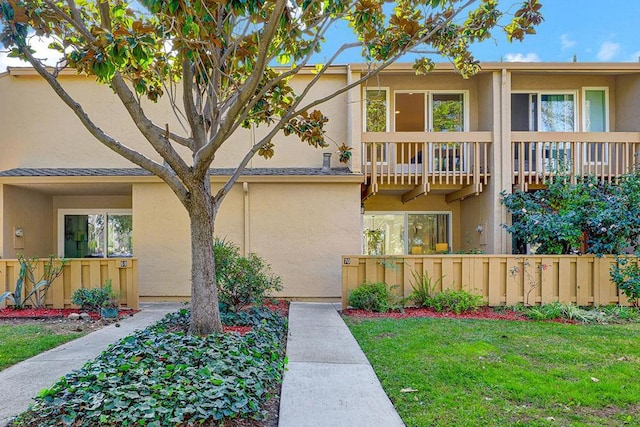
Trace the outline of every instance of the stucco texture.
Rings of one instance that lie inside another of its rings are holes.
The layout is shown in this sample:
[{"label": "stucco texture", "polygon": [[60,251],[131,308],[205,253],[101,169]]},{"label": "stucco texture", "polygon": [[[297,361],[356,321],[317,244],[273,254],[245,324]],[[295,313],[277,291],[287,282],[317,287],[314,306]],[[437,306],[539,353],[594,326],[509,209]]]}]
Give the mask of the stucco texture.
[{"label": "stucco texture", "polygon": [[[241,182],[235,186],[224,201],[216,221],[216,235],[238,244],[243,251],[257,253],[272,265],[273,272],[282,277],[284,288],[280,296],[295,298],[339,298],[341,291],[341,254],[358,253],[360,248],[359,184],[326,183],[278,183],[248,183],[246,195]],[[190,294],[190,251],[188,214],[165,184],[135,184],[133,188],[133,204],[134,252],[139,261],[139,283],[140,295],[143,300],[161,297],[174,299],[187,298]]]}]

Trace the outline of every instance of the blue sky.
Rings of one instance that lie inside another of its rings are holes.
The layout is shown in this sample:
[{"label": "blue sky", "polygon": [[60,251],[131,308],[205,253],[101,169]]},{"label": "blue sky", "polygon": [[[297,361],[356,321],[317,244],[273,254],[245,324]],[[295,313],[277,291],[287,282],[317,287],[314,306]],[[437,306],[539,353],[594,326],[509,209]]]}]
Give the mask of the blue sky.
[{"label": "blue sky", "polygon": [[[480,61],[525,61],[570,62],[575,54],[579,62],[638,62],[640,55],[640,0],[610,0],[606,2],[599,0],[542,0],[545,21],[538,27],[536,35],[529,37],[523,42],[508,43],[499,31],[495,31],[494,38],[474,47],[473,52]],[[344,27],[331,32],[327,48],[318,56],[321,63],[329,54],[331,45],[335,46],[349,38],[349,30]],[[26,63],[6,58],[4,54],[0,53],[0,72],[8,65],[20,66]],[[339,62],[361,62],[356,51],[348,55],[341,56]],[[47,43],[43,41],[40,46],[44,47]],[[510,0],[516,5],[520,1]],[[437,62],[443,59],[434,58]]]}]

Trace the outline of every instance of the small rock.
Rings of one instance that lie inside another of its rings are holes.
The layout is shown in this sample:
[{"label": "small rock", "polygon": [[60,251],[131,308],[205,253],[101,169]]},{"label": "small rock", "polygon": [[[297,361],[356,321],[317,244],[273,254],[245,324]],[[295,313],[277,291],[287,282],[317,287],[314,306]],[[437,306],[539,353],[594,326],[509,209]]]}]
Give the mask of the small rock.
[{"label": "small rock", "polygon": [[80,319],[85,320],[90,320],[91,318],[91,316],[87,313],[84,312],[79,314]]},{"label": "small rock", "polygon": [[72,320],[76,320],[80,319],[80,315],[76,313],[71,313],[70,315],[69,313],[68,319]]},{"label": "small rock", "polygon": [[120,327],[121,326],[118,322],[117,324],[116,322],[115,327]]},{"label": "small rock", "polygon": [[83,330],[84,329],[80,326],[79,325],[76,329],[77,332],[82,332]]}]

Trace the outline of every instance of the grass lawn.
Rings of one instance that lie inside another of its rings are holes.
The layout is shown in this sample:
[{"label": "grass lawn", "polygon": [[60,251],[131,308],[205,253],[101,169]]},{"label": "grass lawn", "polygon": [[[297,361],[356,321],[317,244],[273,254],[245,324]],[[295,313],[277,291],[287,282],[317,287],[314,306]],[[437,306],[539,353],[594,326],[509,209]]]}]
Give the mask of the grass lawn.
[{"label": "grass lawn", "polygon": [[85,335],[87,332],[69,332],[55,331],[44,325],[24,324],[26,325],[8,325],[0,324],[0,370],[4,369],[14,364],[62,344]]},{"label": "grass lawn", "polygon": [[346,322],[372,364],[384,388],[407,426],[599,426],[640,425],[640,324],[608,325],[582,325],[536,322],[447,319],[366,319],[346,318]]}]

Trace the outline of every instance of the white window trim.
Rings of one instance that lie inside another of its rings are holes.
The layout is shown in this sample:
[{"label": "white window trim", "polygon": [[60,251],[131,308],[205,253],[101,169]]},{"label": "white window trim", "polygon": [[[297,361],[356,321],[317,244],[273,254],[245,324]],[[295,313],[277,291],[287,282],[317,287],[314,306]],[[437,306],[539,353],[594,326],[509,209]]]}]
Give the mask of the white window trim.
[{"label": "white window trim", "polygon": [[408,219],[408,215],[419,214],[444,214],[448,215],[447,226],[448,230],[447,237],[449,245],[449,250],[451,251],[453,246],[452,233],[452,223],[453,215],[452,211],[367,211],[362,214],[361,229],[361,253],[365,254],[364,241],[364,215],[404,215],[404,233],[403,237],[404,241],[404,255],[410,255],[408,245],[409,240]]},{"label": "white window trim", "polygon": [[[390,100],[390,88],[385,86],[379,87],[364,87],[362,95],[363,102],[362,103],[362,132],[366,132],[367,126],[367,91],[385,91],[386,113],[385,132],[389,132],[390,126],[390,111],[391,107]],[[382,152],[382,159],[378,159],[376,162],[377,165],[387,165],[388,163],[389,150],[388,143],[383,143]],[[366,157],[366,148],[364,142],[362,146],[363,157]],[[371,161],[366,161],[365,165],[371,165]]]},{"label": "white window trim", "polygon": [[[581,94],[582,98],[581,101],[582,113],[581,130],[586,133],[587,122],[586,109],[586,91],[604,91],[605,95],[605,132],[610,132],[610,116],[609,87],[605,86],[586,86],[582,88]],[[587,161],[587,150],[584,151],[583,162],[586,165],[608,165],[609,153],[608,145],[605,141],[604,161]]]},{"label": "white window trim", "polygon": [[361,131],[366,132],[367,126],[367,116],[366,112],[367,104],[367,91],[385,91],[385,100],[387,108],[386,115],[386,121],[385,125],[386,129],[386,132],[389,132],[390,126],[390,111],[391,107],[390,100],[390,88],[385,86],[380,87],[364,87],[363,90],[362,97],[363,101],[362,106],[362,118],[363,116],[362,124],[363,126]]},{"label": "white window trim", "polygon": [[434,132],[432,124],[433,122],[433,94],[463,94],[463,120],[464,120],[462,132],[469,132],[469,123],[470,119],[469,104],[469,90],[432,90],[428,92],[428,126],[429,132]]},{"label": "white window trim", "polygon": [[[58,225],[57,232],[58,254],[59,258],[64,256],[64,229],[65,223],[64,219],[65,215],[96,215],[100,214],[105,215],[132,215],[132,209],[58,209]],[[105,255],[107,254],[107,249],[105,246],[104,251]],[[107,244],[105,239],[105,245]]]}]

